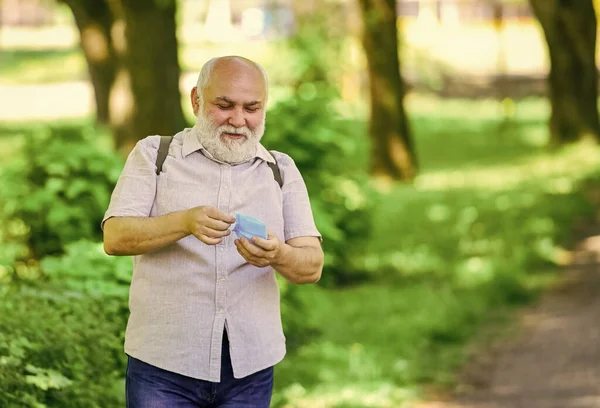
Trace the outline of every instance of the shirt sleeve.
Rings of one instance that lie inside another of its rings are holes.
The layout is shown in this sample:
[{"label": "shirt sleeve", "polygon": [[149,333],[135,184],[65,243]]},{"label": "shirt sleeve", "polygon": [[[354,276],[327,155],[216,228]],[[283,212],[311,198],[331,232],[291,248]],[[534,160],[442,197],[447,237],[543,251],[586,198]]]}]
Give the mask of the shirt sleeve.
[{"label": "shirt sleeve", "polygon": [[105,221],[112,217],[149,217],[156,195],[156,160],[160,136],[151,136],[139,141],[129,155],[122,172],[112,193],[110,203],[102,221],[101,227],[103,228]]},{"label": "shirt sleeve", "polygon": [[299,170],[291,157],[283,153],[275,152],[278,165],[282,174],[283,184],[282,188],[283,202],[284,234],[285,241],[298,237],[309,236],[313,236],[318,238],[322,242],[322,237],[315,224],[308,193],[305,183]]}]

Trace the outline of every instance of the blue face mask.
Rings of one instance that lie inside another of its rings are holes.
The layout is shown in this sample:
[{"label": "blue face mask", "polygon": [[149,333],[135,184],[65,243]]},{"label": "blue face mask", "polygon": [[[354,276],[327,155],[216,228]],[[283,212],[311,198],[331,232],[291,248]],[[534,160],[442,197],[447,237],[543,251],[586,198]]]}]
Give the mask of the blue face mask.
[{"label": "blue face mask", "polygon": [[240,240],[243,236],[251,242],[252,236],[257,236],[264,239],[267,239],[267,232],[265,224],[261,221],[256,218],[250,216],[246,216],[238,213],[236,215],[236,221],[232,231],[234,231]]}]

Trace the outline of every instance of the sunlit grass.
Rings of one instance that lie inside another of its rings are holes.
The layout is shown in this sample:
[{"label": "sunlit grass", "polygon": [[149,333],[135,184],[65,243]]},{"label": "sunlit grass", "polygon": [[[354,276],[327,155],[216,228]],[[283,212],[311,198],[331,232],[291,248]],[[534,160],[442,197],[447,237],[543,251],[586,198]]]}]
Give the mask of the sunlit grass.
[{"label": "sunlit grass", "polygon": [[549,192],[568,193],[573,190],[573,184],[579,177],[598,169],[600,165],[600,150],[597,145],[587,142],[580,142],[555,153],[549,152],[543,155],[537,152],[527,159],[520,158],[519,162],[502,165],[494,165],[463,170],[442,170],[430,172],[419,176],[415,181],[415,187],[419,190],[437,190],[471,188],[486,190],[496,190],[513,189],[524,183],[543,183]]},{"label": "sunlit grass", "polygon": [[50,83],[58,83],[68,81],[86,80],[88,75],[85,60],[82,52],[78,49],[60,49],[56,50],[6,50],[2,51],[2,64],[0,64],[0,85],[19,85]]},{"label": "sunlit grass", "polygon": [[464,348],[465,342],[472,340],[476,330],[475,322],[479,321],[485,312],[488,323],[498,324],[507,320],[507,309],[491,312],[486,309],[486,300],[477,292],[457,291],[450,285],[433,286],[426,283],[401,285],[369,285],[328,292],[330,309],[321,312],[322,337],[301,349],[297,354],[288,357],[277,366],[277,388],[283,390],[277,396],[282,401],[280,406],[291,407],[400,407],[419,398],[421,386],[425,384],[451,384],[454,379],[452,370],[465,361],[469,354]]},{"label": "sunlit grass", "polygon": [[[547,149],[546,101],[528,100],[517,104],[508,122],[504,120],[494,101],[442,101],[416,96],[407,100],[410,107],[416,144],[422,165],[421,173],[412,185],[398,184],[381,196],[376,211],[369,251],[363,265],[377,283],[326,291],[328,303],[319,305],[316,311],[322,335],[277,366],[276,405],[293,408],[314,407],[403,407],[420,398],[424,387],[434,384],[452,388],[456,380],[455,374],[477,347],[508,333],[506,327],[515,308],[535,300],[542,289],[556,281],[558,266],[568,262],[570,229],[573,222],[591,216],[593,209],[581,194],[581,181],[600,174],[600,150],[597,145],[583,142],[553,151]],[[493,338],[481,338],[481,327],[499,327]]]},{"label": "sunlit grass", "polygon": [[482,125],[489,120],[497,121],[502,119],[505,113],[509,115],[509,119],[514,119],[523,122],[546,120],[551,108],[545,99],[535,98],[527,98],[516,101],[512,100],[500,101],[492,99],[478,99],[474,100],[464,99],[442,99],[429,95],[412,93],[405,99],[410,113],[421,115],[429,114],[439,119],[453,119],[458,122],[464,122]]}]

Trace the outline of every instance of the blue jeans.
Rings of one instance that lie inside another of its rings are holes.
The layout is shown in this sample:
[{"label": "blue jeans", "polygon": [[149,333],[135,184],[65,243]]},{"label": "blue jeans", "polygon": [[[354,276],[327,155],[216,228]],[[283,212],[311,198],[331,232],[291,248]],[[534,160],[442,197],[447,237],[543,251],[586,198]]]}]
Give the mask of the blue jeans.
[{"label": "blue jeans", "polygon": [[128,361],[126,380],[126,392],[127,408],[269,408],[273,386],[273,366],[241,379],[234,379],[229,350],[229,344],[225,334],[223,342],[221,365],[221,381],[217,383],[195,379],[158,368],[129,356]]}]

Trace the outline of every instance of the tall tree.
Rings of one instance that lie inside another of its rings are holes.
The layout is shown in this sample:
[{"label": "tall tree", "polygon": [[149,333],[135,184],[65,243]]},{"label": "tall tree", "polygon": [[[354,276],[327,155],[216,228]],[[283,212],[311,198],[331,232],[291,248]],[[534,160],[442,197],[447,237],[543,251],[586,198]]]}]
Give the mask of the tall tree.
[{"label": "tall tree", "polygon": [[374,175],[399,180],[410,180],[415,176],[417,165],[416,156],[413,146],[408,119],[403,104],[405,88],[400,72],[400,66],[398,51],[396,0],[359,0],[363,23],[363,44],[367,59],[370,84],[370,97],[371,113],[369,130],[372,141],[371,170]]},{"label": "tall tree", "polygon": [[88,68],[89,75],[94,89],[96,109],[96,118],[98,122],[108,124],[110,120],[109,107],[109,94],[115,78],[117,66],[117,59],[111,37],[111,30],[113,23],[113,17],[107,3],[103,1],[69,0],[61,0],[70,8],[80,35],[80,43]]},{"label": "tall tree", "polygon": [[600,125],[597,106],[598,90],[597,70],[595,61],[597,20],[592,0],[529,0],[533,11],[543,30],[548,46],[551,67],[548,79],[549,93],[552,110],[550,121],[551,143],[562,144],[578,140],[590,135],[600,141]]},{"label": "tall tree", "polygon": [[68,5],[73,14],[80,33],[82,49],[85,55],[97,102],[97,113],[99,121],[106,121],[112,129],[116,148],[127,154],[139,139],[152,134],[173,134],[185,126],[179,87],[180,72],[176,31],[176,0],[62,0]]}]

